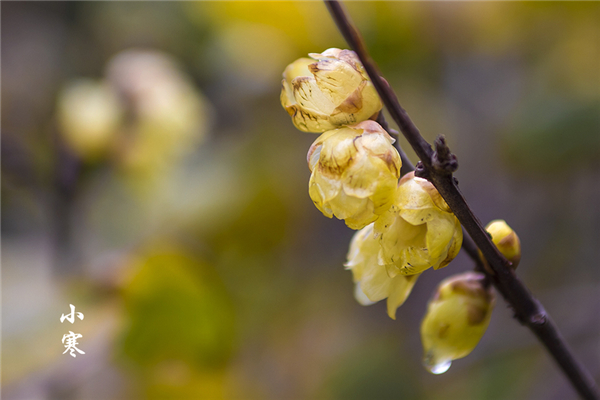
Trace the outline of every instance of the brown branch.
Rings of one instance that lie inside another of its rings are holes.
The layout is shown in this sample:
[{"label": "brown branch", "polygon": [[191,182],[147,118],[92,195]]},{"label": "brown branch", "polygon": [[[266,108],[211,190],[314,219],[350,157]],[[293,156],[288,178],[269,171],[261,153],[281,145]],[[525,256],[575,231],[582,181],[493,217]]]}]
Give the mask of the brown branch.
[{"label": "brown branch", "polygon": [[[415,167],[405,153],[399,144],[398,138],[400,134],[398,131],[390,128],[382,112],[380,112],[376,120],[390,135],[396,138],[394,144],[402,160],[401,175],[402,175],[415,170]],[[483,266],[477,247],[470,237],[463,235],[462,249],[464,249],[467,254],[475,263],[475,270],[482,272],[485,272]],[[485,281],[489,283],[489,279]]]},{"label": "brown branch", "polygon": [[[343,5],[337,0],[324,1],[338,28],[352,49],[356,52],[388,111],[421,161],[416,165],[415,174],[431,181],[448,204],[476,245],[481,251],[491,267],[493,274],[486,273],[494,285],[514,310],[516,318],[534,332],[558,364],[583,399],[600,399],[600,395],[596,384],[584,367],[577,361],[552,320],[538,300],[534,298],[527,288],[516,276],[511,267],[511,263],[500,254],[490,239],[479,220],[465,201],[452,174],[458,166],[456,158],[451,152],[442,136],[435,140],[435,152],[424,138],[399,103],[395,94],[381,75],[375,63],[369,55],[362,37],[350,19]],[[477,251],[470,246],[466,250],[470,255]]]}]

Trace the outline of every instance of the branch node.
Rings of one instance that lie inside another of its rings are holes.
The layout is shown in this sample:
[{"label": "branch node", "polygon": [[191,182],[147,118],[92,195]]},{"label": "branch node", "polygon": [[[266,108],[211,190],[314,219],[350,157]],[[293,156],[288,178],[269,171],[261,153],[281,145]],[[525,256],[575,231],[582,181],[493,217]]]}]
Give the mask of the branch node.
[{"label": "branch node", "polygon": [[415,176],[418,177],[425,179],[430,180],[430,174],[426,167],[425,166],[422,161],[418,161],[415,167]]},{"label": "branch node", "polygon": [[446,175],[450,175],[458,169],[458,162],[456,156],[452,154],[447,144],[444,135],[439,135],[434,142],[436,151],[434,153],[432,157],[432,164],[435,169]]},{"label": "branch node", "polygon": [[538,313],[530,317],[530,323],[535,326],[541,326],[545,324],[547,320],[547,317],[545,313]]}]

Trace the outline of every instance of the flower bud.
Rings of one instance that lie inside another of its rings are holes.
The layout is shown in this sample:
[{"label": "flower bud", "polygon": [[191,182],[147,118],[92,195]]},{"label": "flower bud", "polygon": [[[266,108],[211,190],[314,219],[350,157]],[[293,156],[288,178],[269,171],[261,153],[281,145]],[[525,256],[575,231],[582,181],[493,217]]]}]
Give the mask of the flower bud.
[{"label": "flower bud", "polygon": [[374,227],[376,235],[380,236],[381,250],[380,255],[381,263],[388,266],[388,272],[392,277],[398,274],[409,275],[419,273],[431,267],[438,269],[447,265],[458,253],[462,244],[462,231],[460,223],[433,185],[425,179],[415,177],[412,171],[401,178],[396,194],[394,203],[389,210],[376,221]]},{"label": "flower bud", "polygon": [[394,141],[380,125],[373,121],[365,121],[353,126],[340,128],[323,133],[311,146],[307,156],[309,167],[312,172],[309,183],[309,194],[318,209],[326,216],[330,218],[334,215],[339,219],[343,219],[351,229],[360,229],[374,221],[391,206],[400,172],[401,160],[397,150],[391,145]]},{"label": "flower bud", "polygon": [[[486,227],[486,231],[492,236],[492,241],[496,246],[501,254],[509,261],[512,263],[512,268],[516,269],[520,261],[521,255],[521,250],[520,241],[517,235],[504,220],[492,220]],[[489,265],[480,251],[480,256],[483,261],[485,266],[489,269]]]},{"label": "flower bud", "polygon": [[340,126],[355,124],[371,118],[381,110],[382,104],[377,92],[364,69],[357,56],[353,51],[331,48],[321,54],[315,53],[308,54],[312,59],[304,58],[298,59],[287,67],[283,73],[282,88],[280,99],[283,106],[292,117],[293,123],[300,131],[320,133]]},{"label": "flower bud", "polygon": [[385,265],[379,265],[378,254],[380,249],[379,240],[374,237],[373,223],[356,232],[351,242],[345,267],[351,270],[355,284],[355,298],[362,305],[370,305],[387,298],[387,311],[390,318],[395,319],[396,310],[407,299],[419,275],[398,275],[392,278],[388,274]]},{"label": "flower bud", "polygon": [[80,79],[72,82],[61,91],[58,98],[58,118],[61,134],[67,145],[81,158],[88,161],[94,161],[106,154],[114,143],[115,138],[118,133],[123,111],[117,95],[108,84],[85,79]]},{"label": "flower bud", "polygon": [[467,356],[476,346],[488,327],[495,302],[494,295],[490,287],[486,287],[484,283],[485,276],[481,273],[473,272],[469,272],[453,276],[441,282],[428,305],[427,312],[421,324],[421,337],[424,350],[424,366],[431,372],[435,374],[443,373],[449,368],[452,361]]}]

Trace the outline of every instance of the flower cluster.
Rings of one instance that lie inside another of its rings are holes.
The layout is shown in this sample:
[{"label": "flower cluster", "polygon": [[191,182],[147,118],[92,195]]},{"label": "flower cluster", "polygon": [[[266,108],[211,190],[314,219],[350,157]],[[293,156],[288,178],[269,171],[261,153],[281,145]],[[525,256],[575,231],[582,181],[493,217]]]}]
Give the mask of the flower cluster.
[{"label": "flower cluster", "polygon": [[107,64],[105,76],[101,80],[79,79],[68,83],[58,94],[57,118],[59,131],[67,147],[84,162],[91,164],[106,162],[114,163],[122,170],[132,174],[136,181],[159,174],[204,140],[208,129],[210,105],[170,55],[153,50],[129,49],[116,54]]},{"label": "flower cluster", "polygon": [[[447,266],[458,253],[462,244],[462,226],[432,183],[409,172],[400,178],[401,159],[394,145],[395,140],[374,120],[383,106],[356,53],[348,50],[329,49],[320,54],[313,53],[290,64],[283,73],[281,102],[297,128],[303,131],[321,133],[308,150],[307,160],[310,171],[309,194],[316,207],[326,216],[344,220],[348,227],[357,230],[351,242],[345,267],[351,271],[355,285],[354,296],[361,305],[370,305],[387,298],[387,311],[390,318],[395,319],[397,308],[404,303],[420,275],[429,268],[436,270]],[[466,356],[476,345],[485,331],[490,320],[494,298],[482,273],[467,273],[452,277],[442,282],[429,306],[421,328],[421,334],[425,352],[425,367],[433,373],[445,372],[452,360]],[[516,266],[520,255],[519,239],[503,221],[495,221],[487,228],[500,251]]]}]

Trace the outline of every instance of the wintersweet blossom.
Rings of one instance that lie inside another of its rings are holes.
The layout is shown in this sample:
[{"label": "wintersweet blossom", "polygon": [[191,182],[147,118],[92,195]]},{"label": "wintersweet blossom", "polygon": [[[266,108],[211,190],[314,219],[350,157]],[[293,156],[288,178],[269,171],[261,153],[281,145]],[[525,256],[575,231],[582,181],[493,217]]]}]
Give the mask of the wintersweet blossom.
[{"label": "wintersweet blossom", "polygon": [[351,270],[355,284],[355,298],[361,305],[370,305],[387,298],[387,311],[390,318],[395,319],[396,309],[402,305],[410,293],[419,275],[397,275],[391,278],[387,272],[386,267],[378,262],[380,247],[379,240],[374,237],[373,223],[356,232],[351,242],[345,267]]},{"label": "wintersweet blossom", "polygon": [[334,214],[338,219],[343,219],[351,229],[360,229],[374,221],[391,206],[400,173],[401,159],[396,149],[392,145],[394,141],[380,125],[373,121],[365,121],[356,125],[332,130],[323,133],[310,147],[307,157],[309,167],[312,172],[309,183],[309,195],[318,209],[330,219]]},{"label": "wintersweet blossom", "polygon": [[462,230],[459,222],[433,185],[425,179],[415,177],[412,172],[403,176],[396,192],[394,202],[390,209],[375,222],[374,228],[376,235],[380,237],[381,250],[380,255],[380,263],[386,265],[390,276],[394,276],[398,274],[409,275],[419,273],[431,267],[438,269],[447,265],[458,253],[462,244]]},{"label": "wintersweet blossom", "polygon": [[294,125],[301,131],[320,133],[341,126],[359,123],[375,116],[382,109],[382,103],[374,87],[357,56],[353,51],[332,48],[320,53],[312,53],[308,55],[312,58],[301,58],[287,66],[283,74],[282,89],[280,98],[282,105],[292,117]]}]

